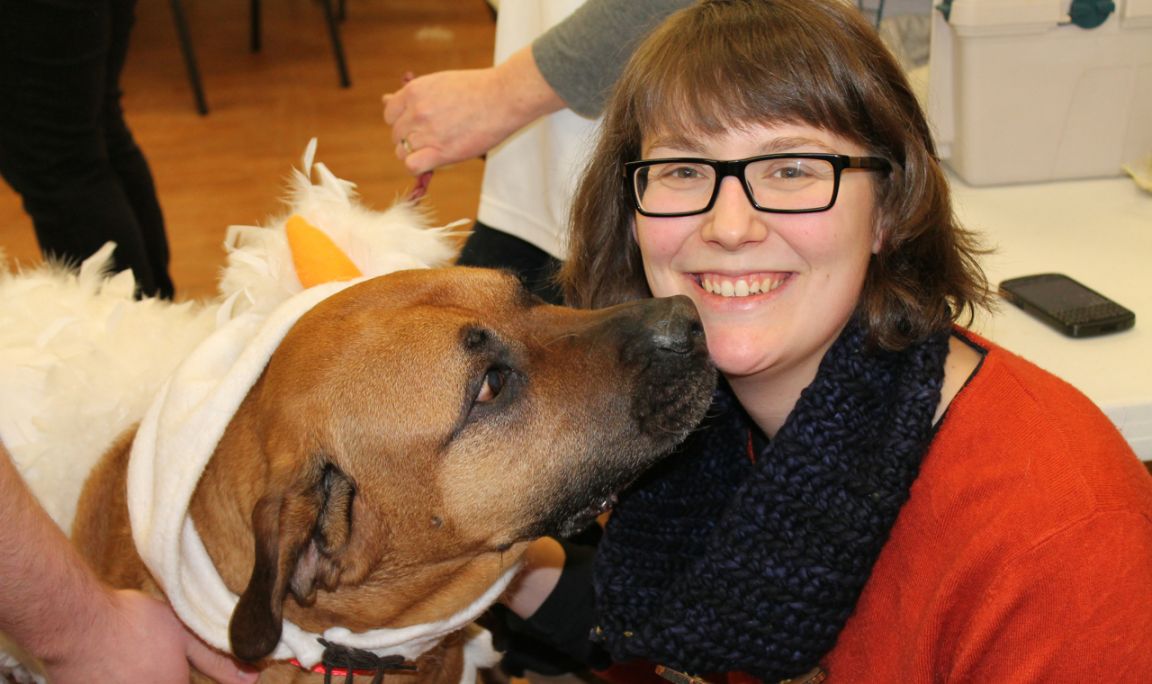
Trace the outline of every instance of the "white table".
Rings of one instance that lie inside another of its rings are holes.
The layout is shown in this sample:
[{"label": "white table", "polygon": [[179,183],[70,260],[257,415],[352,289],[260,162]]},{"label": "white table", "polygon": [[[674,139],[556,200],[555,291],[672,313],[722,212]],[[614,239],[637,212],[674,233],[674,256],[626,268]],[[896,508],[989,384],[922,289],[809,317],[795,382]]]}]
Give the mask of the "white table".
[{"label": "white table", "polygon": [[1132,330],[1097,337],[1077,339],[1066,337],[1004,301],[993,315],[980,315],[972,327],[979,333],[1068,381],[1090,397],[1116,424],[1142,460],[1152,461],[1152,194],[1142,191],[1127,177],[1091,180],[977,188],[951,176],[956,212],[965,225],[981,233],[987,245],[998,250],[982,260],[992,286],[1006,278],[1042,272],[1063,272],[1136,312],[1136,323]]}]

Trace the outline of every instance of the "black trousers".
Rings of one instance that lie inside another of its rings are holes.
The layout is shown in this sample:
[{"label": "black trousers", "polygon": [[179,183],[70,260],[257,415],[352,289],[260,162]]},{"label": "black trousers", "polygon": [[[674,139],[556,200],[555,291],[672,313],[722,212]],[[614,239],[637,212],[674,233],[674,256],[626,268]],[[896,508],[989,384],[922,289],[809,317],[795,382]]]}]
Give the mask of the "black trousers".
[{"label": "black trousers", "polygon": [[562,304],[562,293],[554,278],[561,265],[560,261],[541,249],[521,239],[477,221],[463,247],[456,263],[460,265],[504,269],[516,273],[529,290],[550,303]]},{"label": "black trousers", "polygon": [[127,127],[121,106],[120,76],[125,62],[136,0],[0,0],[0,174],[21,196],[25,210],[31,217],[41,251],[45,257],[76,264],[111,240],[118,244],[114,255],[116,270],[133,269],[140,295],[172,297],[174,288],[168,271],[169,249],[162,215],[148,163]]}]

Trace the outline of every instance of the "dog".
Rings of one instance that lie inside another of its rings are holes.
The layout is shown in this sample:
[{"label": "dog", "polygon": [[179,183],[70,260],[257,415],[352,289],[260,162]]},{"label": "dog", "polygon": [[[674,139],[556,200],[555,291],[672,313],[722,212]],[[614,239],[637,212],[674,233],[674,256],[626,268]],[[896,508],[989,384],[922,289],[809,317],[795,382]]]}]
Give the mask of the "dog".
[{"label": "dog", "polygon": [[206,642],[262,669],[262,683],[322,681],[336,667],[380,672],[399,667],[414,682],[452,683],[475,680],[477,669],[495,664],[489,642],[471,623],[509,587],[528,544],[536,537],[577,533],[611,507],[615,494],[689,434],[710,403],[715,377],[696,312],[687,298],[649,300],[591,312],[551,306],[533,297],[508,272],[439,266],[312,286],[266,306],[259,301],[202,340],[166,381],[139,426],[127,431],[95,466],[84,485],[72,529],[73,540],[101,578],[116,587],[145,589],[170,600],[182,620]]},{"label": "dog", "polygon": [[[652,300],[601,311],[578,311],[535,302],[511,275],[479,269],[453,268],[399,272],[359,284],[315,306],[289,331],[233,417],[195,489],[189,513],[222,580],[240,598],[230,621],[230,651],[253,663],[269,655],[280,639],[283,618],[314,634],[338,625],[354,632],[441,622],[473,604],[508,573],[533,538],[579,532],[610,506],[614,494],[676,444],[698,422],[708,403],[714,378],[695,311],[687,298]],[[131,440],[126,439],[93,471],[80,501],[73,539],[103,578],[118,586],[149,587],[150,573],[132,548],[125,491]],[[460,682],[459,651],[447,640],[418,661],[417,681]],[[267,681],[304,681],[293,666],[271,665]]]}]

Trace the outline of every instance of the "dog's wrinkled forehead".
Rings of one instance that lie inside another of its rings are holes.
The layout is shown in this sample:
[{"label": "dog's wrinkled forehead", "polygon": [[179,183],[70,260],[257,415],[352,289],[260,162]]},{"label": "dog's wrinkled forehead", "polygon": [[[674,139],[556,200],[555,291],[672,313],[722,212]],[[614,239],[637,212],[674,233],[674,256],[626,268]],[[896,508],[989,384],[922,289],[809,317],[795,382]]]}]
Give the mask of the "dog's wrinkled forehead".
[{"label": "dog's wrinkled forehead", "polygon": [[363,356],[384,364],[385,356],[398,361],[417,350],[423,357],[436,352],[451,353],[453,347],[466,352],[476,347],[471,332],[473,328],[517,327],[522,314],[541,303],[526,290],[515,276],[502,271],[459,267],[403,271],[372,279],[351,287],[322,302],[302,317],[283,342],[303,364],[309,356],[314,364],[340,360],[355,361],[352,351],[367,352]]},{"label": "dog's wrinkled forehead", "polygon": [[338,295],[340,299],[364,299],[384,308],[399,308],[424,305],[455,308],[496,315],[532,305],[537,301],[512,272],[493,269],[462,267],[433,268],[402,271],[379,277],[357,285]]},{"label": "dog's wrinkled forehead", "polygon": [[[284,411],[332,413],[332,409],[351,420],[404,414],[418,412],[427,427],[439,425],[443,431],[458,420],[469,386],[498,355],[511,353],[494,327],[516,328],[524,313],[539,305],[513,275],[488,269],[448,268],[403,271],[366,281],[335,294],[306,313],[287,334],[269,362],[264,379],[266,398]],[[357,397],[374,397],[370,406]]]}]

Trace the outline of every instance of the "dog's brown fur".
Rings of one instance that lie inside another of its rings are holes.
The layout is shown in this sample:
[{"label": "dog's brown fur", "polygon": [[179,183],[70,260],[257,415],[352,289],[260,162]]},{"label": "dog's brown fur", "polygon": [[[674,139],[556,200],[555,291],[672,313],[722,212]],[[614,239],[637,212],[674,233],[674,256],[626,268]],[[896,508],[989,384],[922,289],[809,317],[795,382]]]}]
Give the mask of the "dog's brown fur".
[{"label": "dog's brown fur", "polygon": [[[189,512],[223,580],[241,598],[231,621],[232,650],[246,660],[260,661],[277,645],[282,618],[318,634],[336,624],[358,631],[423,623],[445,618],[476,600],[520,555],[533,537],[575,532],[602,510],[601,503],[684,437],[707,407],[714,376],[694,309],[686,299],[655,300],[592,312],[549,306],[531,298],[509,274],[476,269],[456,268],[403,272],[367,281],[329,298],[303,316],[285,338],[230,423],[194,494]],[[131,544],[124,487],[130,436],[108,455],[88,481],[76,517],[74,539],[104,578],[119,587],[155,587]],[[404,681],[457,683],[461,670],[459,641],[450,638],[420,660],[421,673]],[[307,675],[289,665],[266,662],[264,681],[306,681]]]}]

